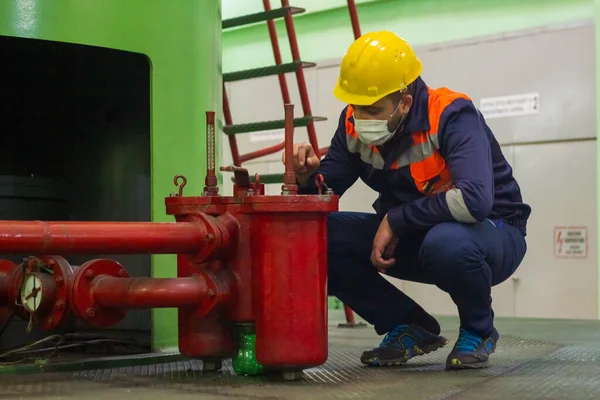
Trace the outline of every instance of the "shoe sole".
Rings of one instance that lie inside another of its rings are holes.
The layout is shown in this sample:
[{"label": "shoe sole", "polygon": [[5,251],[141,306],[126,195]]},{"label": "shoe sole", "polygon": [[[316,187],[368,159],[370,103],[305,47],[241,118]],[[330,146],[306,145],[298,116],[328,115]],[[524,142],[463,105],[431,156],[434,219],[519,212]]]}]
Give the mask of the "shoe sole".
[{"label": "shoe sole", "polygon": [[482,362],[474,364],[457,364],[459,365],[446,364],[446,370],[458,370],[477,369],[481,369],[489,367],[489,361],[484,361],[486,362]]},{"label": "shoe sole", "polygon": [[[481,369],[489,367],[489,360],[487,360],[482,362],[471,364],[452,364],[447,362],[446,365],[446,370],[456,370],[477,369]],[[495,342],[492,348],[492,352],[488,355],[495,353],[496,348],[496,344]]]},{"label": "shoe sole", "polygon": [[366,365],[372,367],[388,367],[399,366],[405,363],[409,360],[415,357],[424,355],[435,351],[443,347],[449,343],[448,339],[444,338],[444,339],[427,345],[422,347],[416,347],[416,354],[412,357],[405,356],[400,358],[393,359],[387,360],[382,360],[376,359],[367,361],[361,359],[361,362]]}]

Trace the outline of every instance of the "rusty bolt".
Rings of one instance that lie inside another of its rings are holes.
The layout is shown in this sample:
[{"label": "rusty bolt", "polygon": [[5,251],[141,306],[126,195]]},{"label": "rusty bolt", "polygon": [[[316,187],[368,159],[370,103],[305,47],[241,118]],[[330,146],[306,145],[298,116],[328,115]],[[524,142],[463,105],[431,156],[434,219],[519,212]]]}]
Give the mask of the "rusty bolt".
[{"label": "rusty bolt", "polygon": [[120,271],[119,269],[118,276],[123,277],[127,277],[127,273],[126,270],[122,269]]},{"label": "rusty bolt", "polygon": [[95,309],[90,307],[86,309],[86,315],[89,317],[94,317],[96,314],[95,310],[93,310]]},{"label": "rusty bolt", "polygon": [[85,273],[85,277],[88,279],[92,279],[95,275],[94,271],[90,269],[88,269]]},{"label": "rusty bolt", "polygon": [[61,276],[57,276],[55,280],[57,284],[57,285],[62,286],[64,283],[64,278]]},{"label": "rusty bolt", "polygon": [[61,300],[60,300],[56,302],[55,307],[56,309],[60,311],[64,309],[65,305],[65,302]]},{"label": "rusty bolt", "polygon": [[213,289],[209,289],[207,293],[209,294],[207,295],[211,298],[214,298],[215,296],[215,291]]}]

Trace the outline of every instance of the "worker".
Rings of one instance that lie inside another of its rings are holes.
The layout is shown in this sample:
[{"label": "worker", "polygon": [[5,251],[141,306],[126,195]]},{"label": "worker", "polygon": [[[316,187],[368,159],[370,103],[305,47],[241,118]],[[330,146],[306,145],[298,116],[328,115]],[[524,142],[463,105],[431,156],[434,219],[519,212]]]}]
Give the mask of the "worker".
[{"label": "worker", "polygon": [[512,170],[484,118],[467,95],[449,89],[428,87],[421,77],[422,64],[406,41],[391,32],[381,31],[363,35],[350,46],[343,58],[334,95],[347,106],[343,110],[326,156],[320,161],[309,143],[294,144],[293,163],[300,194],[316,193],[315,174],[322,174],[326,184],[341,197],[359,178],[379,194],[374,206],[376,213],[339,212],[331,214],[328,221],[328,293],[337,297],[373,326],[377,333],[385,336],[379,346],[362,354],[361,362],[373,366],[399,365],[414,357],[434,351],[448,344],[436,319],[379,273],[400,279],[434,285],[449,294],[457,307],[460,323],[457,340],[446,361],[446,369],[482,368],[486,366],[499,338],[494,322],[490,287],[505,281],[515,272],[526,252],[526,225],[531,209],[523,200]]}]

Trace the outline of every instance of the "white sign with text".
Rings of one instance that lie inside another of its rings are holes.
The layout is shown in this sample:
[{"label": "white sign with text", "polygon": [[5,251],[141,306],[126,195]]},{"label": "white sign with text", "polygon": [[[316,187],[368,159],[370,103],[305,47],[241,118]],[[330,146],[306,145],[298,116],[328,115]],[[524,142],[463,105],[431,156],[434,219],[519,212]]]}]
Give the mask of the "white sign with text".
[{"label": "white sign with text", "polygon": [[539,113],[540,105],[540,97],[539,93],[529,93],[527,94],[523,94],[507,96],[495,97],[481,98],[480,103],[480,110],[486,119],[530,115]]}]

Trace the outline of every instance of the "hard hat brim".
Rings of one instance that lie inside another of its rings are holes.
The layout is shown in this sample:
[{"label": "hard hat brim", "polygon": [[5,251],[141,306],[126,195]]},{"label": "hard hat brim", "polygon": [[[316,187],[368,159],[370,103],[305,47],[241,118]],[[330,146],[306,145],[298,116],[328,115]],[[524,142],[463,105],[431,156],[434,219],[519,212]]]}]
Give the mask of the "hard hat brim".
[{"label": "hard hat brim", "polygon": [[337,83],[334,89],[333,93],[336,98],[342,102],[347,104],[363,106],[369,106],[373,104],[388,95],[397,91],[396,89],[379,95],[374,97],[372,96],[363,96],[349,93],[346,91]]}]

